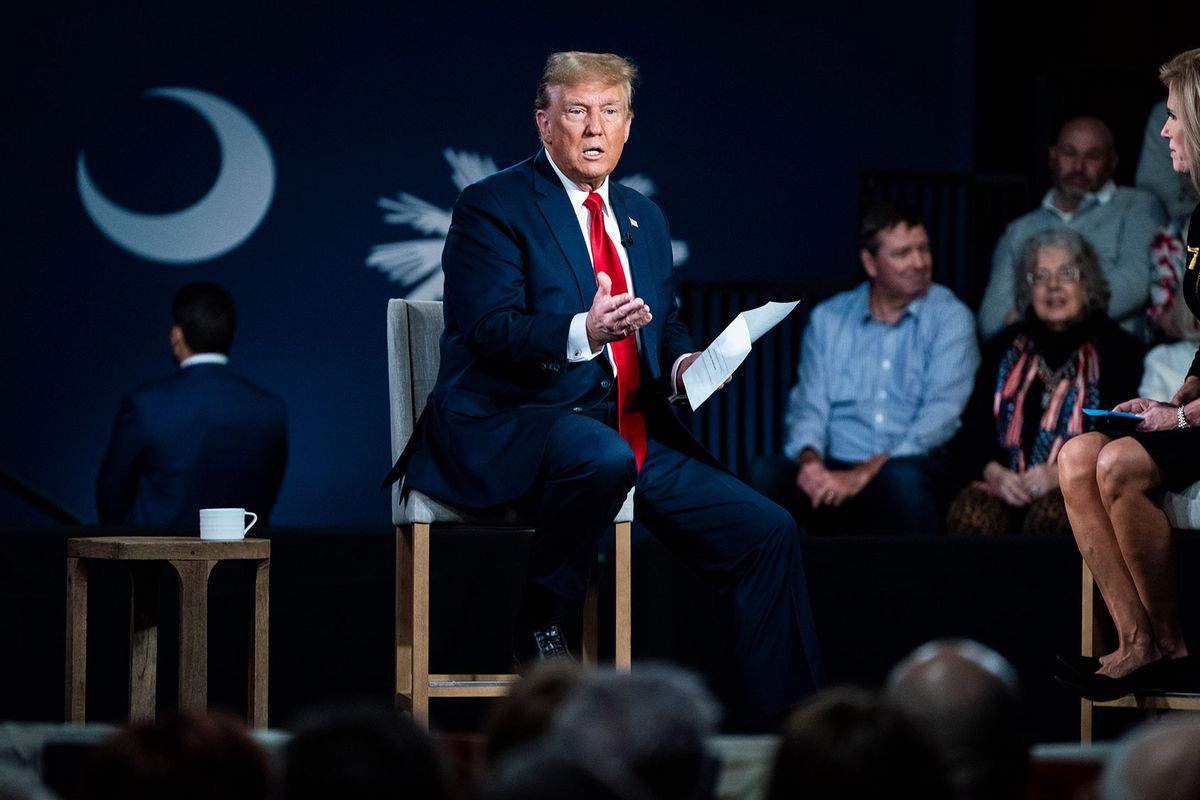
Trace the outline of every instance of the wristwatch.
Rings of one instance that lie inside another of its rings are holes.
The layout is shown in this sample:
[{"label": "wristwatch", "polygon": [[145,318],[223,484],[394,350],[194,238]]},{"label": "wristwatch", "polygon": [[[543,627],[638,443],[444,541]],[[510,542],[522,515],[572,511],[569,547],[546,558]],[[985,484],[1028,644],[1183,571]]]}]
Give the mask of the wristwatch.
[{"label": "wristwatch", "polygon": [[1184,429],[1191,427],[1185,416],[1184,408],[1182,405],[1177,407],[1177,429]]}]

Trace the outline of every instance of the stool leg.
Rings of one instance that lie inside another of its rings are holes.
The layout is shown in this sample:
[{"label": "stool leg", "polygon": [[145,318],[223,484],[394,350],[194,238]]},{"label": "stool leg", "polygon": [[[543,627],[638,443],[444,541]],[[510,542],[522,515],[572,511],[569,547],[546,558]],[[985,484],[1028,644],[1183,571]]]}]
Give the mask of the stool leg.
[{"label": "stool leg", "polygon": [[149,561],[129,561],[127,565],[130,573],[131,596],[129,646],[129,719],[133,721],[154,720],[156,708],[156,678],[159,604],[158,593],[161,562]]},{"label": "stool leg", "polygon": [[631,522],[622,522],[615,525],[614,567],[615,571],[615,666],[619,669],[629,669],[631,665],[631,528]]},{"label": "stool leg", "polygon": [[395,531],[396,546],[395,565],[395,701],[398,708],[412,713],[413,679],[413,598],[412,587],[413,563],[412,526],[396,526]]},{"label": "stool leg", "polygon": [[264,559],[255,566],[254,607],[250,628],[250,652],[248,670],[248,701],[249,721],[252,727],[265,728],[268,722],[269,632],[269,583],[270,559]]},{"label": "stool leg", "polygon": [[88,567],[86,561],[78,558],[67,558],[66,614],[66,662],[65,718],[69,723],[84,723],[86,714],[86,663]]},{"label": "stool leg", "polygon": [[583,607],[581,654],[581,662],[586,666],[595,666],[598,662],[599,592],[599,568],[594,563],[588,584]]},{"label": "stool leg", "polygon": [[208,578],[216,561],[174,561],[170,562],[175,569],[179,581],[180,601],[179,705],[181,709],[204,709],[207,704],[207,616]]},{"label": "stool leg", "polygon": [[414,720],[427,729],[429,721],[429,581],[430,555],[430,525],[418,523],[412,526],[412,551],[413,563],[411,592],[413,597],[411,602],[413,625],[412,711]]}]

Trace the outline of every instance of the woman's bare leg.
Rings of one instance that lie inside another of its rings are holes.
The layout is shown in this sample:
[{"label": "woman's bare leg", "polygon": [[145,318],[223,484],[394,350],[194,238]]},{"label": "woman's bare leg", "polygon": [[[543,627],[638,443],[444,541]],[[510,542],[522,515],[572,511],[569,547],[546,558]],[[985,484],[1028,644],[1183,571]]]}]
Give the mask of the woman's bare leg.
[{"label": "woman's bare leg", "polygon": [[1157,466],[1142,445],[1131,437],[1113,441],[1102,449],[1098,459],[1097,476],[1101,493],[1107,502],[1110,520],[1126,566],[1136,587],[1141,604],[1148,614],[1159,654],[1178,658],[1187,655],[1179,614],[1175,551],[1170,525],[1157,498],[1162,487],[1162,476]]},{"label": "woman's bare leg", "polygon": [[1108,511],[1109,505],[1102,494],[1097,471],[1102,451],[1115,440],[1103,434],[1092,432],[1075,437],[1064,445],[1059,456],[1060,485],[1071,525],[1080,553],[1090,569],[1117,629],[1119,644],[1117,651],[1101,657],[1101,674],[1119,677],[1146,663],[1161,657],[1150,619],[1125,560]]}]

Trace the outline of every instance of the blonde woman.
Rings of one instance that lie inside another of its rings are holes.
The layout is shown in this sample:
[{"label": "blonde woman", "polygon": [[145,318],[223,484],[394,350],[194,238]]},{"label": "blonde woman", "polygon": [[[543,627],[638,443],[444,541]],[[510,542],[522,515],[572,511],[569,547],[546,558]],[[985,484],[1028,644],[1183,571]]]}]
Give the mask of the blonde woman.
[{"label": "blonde woman", "polygon": [[[1189,679],[1192,669],[1180,622],[1174,547],[1169,523],[1160,506],[1163,491],[1180,489],[1200,479],[1200,359],[1196,358],[1181,388],[1168,403],[1139,397],[1117,405],[1115,410],[1136,413],[1143,418],[1134,434],[1121,435],[1092,432],[1075,437],[1063,446],[1059,459],[1059,478],[1071,527],[1081,553],[1092,572],[1117,630],[1117,649],[1096,659],[1060,657],[1055,676],[1060,683],[1093,700],[1113,699],[1131,692],[1169,688]],[[1160,77],[1168,89],[1167,118],[1162,129],[1175,171],[1189,174],[1194,185],[1200,188],[1200,48],[1182,53],[1161,67]],[[1189,269],[1185,271],[1183,296],[1193,314],[1200,316],[1200,297],[1197,293],[1197,253],[1200,248],[1200,214],[1193,212],[1187,237]]]}]

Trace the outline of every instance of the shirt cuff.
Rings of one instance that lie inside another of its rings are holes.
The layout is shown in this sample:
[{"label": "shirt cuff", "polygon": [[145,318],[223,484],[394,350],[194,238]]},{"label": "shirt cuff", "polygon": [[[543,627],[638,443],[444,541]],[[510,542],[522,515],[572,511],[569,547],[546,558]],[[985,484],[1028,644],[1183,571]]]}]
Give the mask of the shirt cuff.
[{"label": "shirt cuff", "polygon": [[671,393],[667,400],[671,403],[681,403],[687,400],[686,388],[682,391],[677,391],[677,386],[679,386],[679,371],[681,363],[684,359],[693,354],[691,353],[685,353],[677,358],[672,367],[671,374]]},{"label": "shirt cuff", "polygon": [[567,362],[585,362],[593,359],[603,351],[603,347],[593,352],[590,348],[586,328],[586,312],[577,313],[572,319],[569,330],[567,346]]}]

